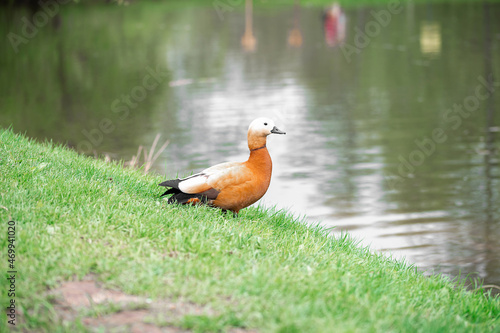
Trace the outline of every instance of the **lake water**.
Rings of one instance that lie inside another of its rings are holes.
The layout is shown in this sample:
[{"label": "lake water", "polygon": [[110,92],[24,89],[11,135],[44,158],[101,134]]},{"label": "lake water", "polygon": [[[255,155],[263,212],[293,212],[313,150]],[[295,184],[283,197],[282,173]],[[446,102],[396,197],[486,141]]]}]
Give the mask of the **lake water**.
[{"label": "lake water", "polygon": [[500,4],[405,4],[398,7],[335,8],[325,16],[323,8],[259,3],[246,16],[243,5],[221,11],[211,6],[199,7],[182,2],[133,4],[128,6],[103,5],[59,8],[56,19],[44,24],[40,14],[36,33],[25,29],[23,19],[28,13],[21,10],[0,13],[2,36],[12,32],[26,39],[3,39],[0,55],[0,124],[39,139],[49,138],[89,154],[109,154],[112,158],[130,160],[141,144],[150,147],[157,133],[171,142],[152,168],[166,176],[185,175],[223,161],[243,160],[247,157],[246,130],[250,121],[259,116],[271,116],[288,135],[271,137],[268,146],[274,163],[273,178],[262,205],[283,208],[333,228],[334,233],[347,231],[375,250],[405,258],[423,271],[483,278],[486,284],[500,284],[500,52]]}]

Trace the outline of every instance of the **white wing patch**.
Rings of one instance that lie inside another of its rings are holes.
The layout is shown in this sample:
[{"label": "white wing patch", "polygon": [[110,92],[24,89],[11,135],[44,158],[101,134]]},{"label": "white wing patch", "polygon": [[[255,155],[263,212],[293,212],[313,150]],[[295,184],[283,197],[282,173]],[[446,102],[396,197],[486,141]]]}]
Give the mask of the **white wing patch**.
[{"label": "white wing patch", "polygon": [[182,179],[178,186],[182,192],[190,194],[200,193],[212,189],[220,191],[227,186],[236,185],[246,181],[249,179],[250,175],[241,171],[245,171],[242,162],[229,162],[219,164],[206,169],[199,173]]},{"label": "white wing patch", "polygon": [[187,178],[179,183],[179,188],[182,192],[191,194],[198,193],[205,191],[211,188],[209,184],[208,186],[207,181],[208,176],[204,174],[198,174]]},{"label": "white wing patch", "polygon": [[243,163],[239,162],[224,162],[226,163],[221,163],[208,168],[202,171],[200,174],[205,174],[208,176],[216,175],[220,172],[225,172],[236,166],[239,166]]}]

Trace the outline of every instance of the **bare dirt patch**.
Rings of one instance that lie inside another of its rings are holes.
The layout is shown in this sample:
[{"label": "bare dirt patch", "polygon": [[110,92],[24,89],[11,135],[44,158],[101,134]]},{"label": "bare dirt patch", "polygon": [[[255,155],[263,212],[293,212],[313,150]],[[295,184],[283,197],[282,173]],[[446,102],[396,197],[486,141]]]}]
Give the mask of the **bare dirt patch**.
[{"label": "bare dirt patch", "polygon": [[85,281],[64,282],[56,292],[59,291],[62,295],[62,304],[73,308],[84,307],[88,307],[94,304],[101,304],[106,302],[121,303],[139,302],[143,300],[140,297],[127,295],[119,291],[104,289],[100,288],[95,281],[89,280]]},{"label": "bare dirt patch", "polygon": [[[163,300],[155,301],[140,296],[128,295],[118,290],[105,289],[101,287],[94,276],[87,276],[83,281],[71,281],[62,283],[60,287],[49,292],[54,298],[54,307],[60,318],[66,321],[73,321],[79,318],[83,324],[93,331],[102,330],[116,332],[123,332],[180,333],[189,331],[168,324],[177,321],[186,315],[201,315],[212,316],[217,314],[211,309],[191,302]],[[233,328],[230,332],[249,332],[248,330]]]}]

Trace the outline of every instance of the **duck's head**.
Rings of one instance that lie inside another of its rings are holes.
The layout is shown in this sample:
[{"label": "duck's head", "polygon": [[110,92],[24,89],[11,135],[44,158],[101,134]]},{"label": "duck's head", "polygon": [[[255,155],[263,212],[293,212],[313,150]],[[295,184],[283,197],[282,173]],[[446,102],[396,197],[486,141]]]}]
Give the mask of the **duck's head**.
[{"label": "duck's head", "polygon": [[253,121],[252,122],[249,127],[248,132],[249,135],[260,137],[266,137],[271,134],[286,134],[286,132],[279,130],[275,125],[273,120],[268,118],[262,117],[263,118],[258,118]]},{"label": "duck's head", "polygon": [[273,120],[268,118],[256,118],[250,125],[248,131],[248,146],[251,152],[252,151],[267,147],[266,146],[266,139],[268,135],[273,134],[286,134],[285,132],[278,129],[275,125]]}]

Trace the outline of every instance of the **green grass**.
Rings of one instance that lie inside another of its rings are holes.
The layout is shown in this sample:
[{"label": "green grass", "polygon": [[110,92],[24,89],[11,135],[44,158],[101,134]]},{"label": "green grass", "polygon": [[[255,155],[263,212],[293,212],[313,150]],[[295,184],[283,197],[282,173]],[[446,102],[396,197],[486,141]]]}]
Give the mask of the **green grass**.
[{"label": "green grass", "polygon": [[[473,294],[441,277],[425,277],[408,264],[370,253],[369,249],[360,247],[348,236],[332,237],[322,228],[308,226],[285,212],[256,207],[243,210],[236,219],[206,207],[184,207],[168,205],[158,197],[162,191],[157,185],[163,178],[79,155],[68,149],[48,143],[40,144],[7,130],[0,130],[0,218],[3,226],[0,232],[2,272],[7,272],[7,221],[16,220],[16,266],[19,278],[16,282],[16,303],[24,310],[24,330],[48,332],[78,332],[86,330],[81,321],[63,322],[59,317],[46,290],[58,287],[61,282],[93,274],[106,287],[157,300],[182,300],[212,310],[204,315],[188,314],[174,319],[152,318],[159,325],[170,325],[199,332],[228,330],[233,327],[247,328],[265,332],[500,332],[500,300],[483,294],[482,288]],[[1,293],[2,307],[9,302],[5,286]],[[119,311],[111,306],[98,309],[102,313]],[[0,331],[5,331],[5,316],[1,322]]]}]

